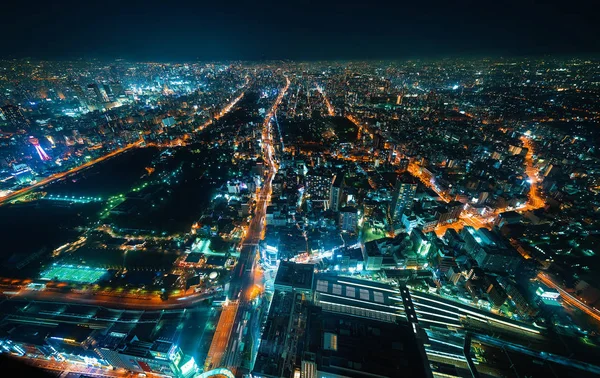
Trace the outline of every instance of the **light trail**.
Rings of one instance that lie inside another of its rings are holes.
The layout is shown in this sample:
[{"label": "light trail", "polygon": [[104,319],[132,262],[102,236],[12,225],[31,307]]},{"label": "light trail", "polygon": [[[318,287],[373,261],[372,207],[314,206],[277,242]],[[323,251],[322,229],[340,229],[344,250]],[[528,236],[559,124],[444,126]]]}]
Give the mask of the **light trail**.
[{"label": "light trail", "polygon": [[523,330],[532,333],[537,334],[541,334],[538,330],[506,321],[491,317],[484,314],[480,313],[457,306],[450,303],[447,303],[433,299],[414,294],[411,294],[411,297],[431,302],[454,309],[464,314],[455,313],[458,316],[464,316],[467,314],[479,318],[487,323],[494,322],[510,327]]},{"label": "light trail", "polygon": [[236,323],[234,321],[236,317],[238,309],[238,303],[236,300],[235,302],[231,302],[224,307],[220,316],[219,321],[208,352],[205,364],[205,368],[209,368],[220,367],[222,359],[226,352],[227,347],[233,328]]},{"label": "light trail", "polygon": [[319,92],[322,96],[328,111],[329,116],[335,116],[335,110],[331,104],[329,100],[323,90],[318,84],[316,87]]},{"label": "light trail", "polygon": [[230,282],[230,298],[239,298],[239,307],[233,324],[244,324],[236,331],[234,330],[226,348],[226,356],[222,359],[221,364],[236,369],[242,366],[242,357],[238,350],[238,341],[243,337],[252,337],[251,345],[258,345],[255,332],[251,331],[244,336],[243,331],[245,327],[251,327],[243,322],[243,314],[248,312],[252,313],[256,311],[252,303],[252,295],[256,288],[256,278],[260,279],[260,274],[253,274],[248,272],[255,272],[255,267],[259,259],[257,252],[258,242],[262,239],[265,227],[264,222],[267,206],[270,200],[272,192],[272,181],[278,168],[274,160],[274,151],[271,136],[271,126],[272,120],[290,85],[290,81],[286,76],[286,84],[281,90],[266,116],[262,124],[263,157],[266,163],[267,170],[264,183],[257,195],[257,201],[254,215],[248,227],[246,235],[241,243],[242,247],[237,264],[232,275],[234,277]]},{"label": "light trail", "polygon": [[548,286],[555,289],[559,291],[564,302],[569,304],[577,308],[594,319],[596,321],[600,322],[600,311],[599,311],[580,300],[566,291],[558,284],[554,282],[550,276],[545,273],[541,272],[537,276],[538,279]]},{"label": "light trail", "polygon": [[212,124],[216,121],[217,121],[230,112],[237,103],[243,98],[245,94],[245,89],[241,94],[229,103],[217,114],[212,118],[208,120],[203,124],[194,130],[194,132],[199,132],[201,131]]}]

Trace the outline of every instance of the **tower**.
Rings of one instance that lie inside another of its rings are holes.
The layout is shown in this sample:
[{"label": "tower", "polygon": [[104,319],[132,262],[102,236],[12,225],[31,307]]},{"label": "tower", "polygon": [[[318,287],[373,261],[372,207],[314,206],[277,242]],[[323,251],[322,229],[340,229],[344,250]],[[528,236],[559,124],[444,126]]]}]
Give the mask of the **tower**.
[{"label": "tower", "polygon": [[52,159],[49,156],[43,149],[40,145],[38,139],[33,137],[29,137],[29,142],[33,145],[39,156],[42,161],[48,161]]}]

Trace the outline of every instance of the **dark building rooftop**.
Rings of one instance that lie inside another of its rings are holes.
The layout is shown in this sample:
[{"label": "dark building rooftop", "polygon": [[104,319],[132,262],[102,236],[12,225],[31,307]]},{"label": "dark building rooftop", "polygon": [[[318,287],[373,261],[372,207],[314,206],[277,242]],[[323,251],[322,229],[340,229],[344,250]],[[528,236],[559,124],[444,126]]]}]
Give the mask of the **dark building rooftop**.
[{"label": "dark building rooftop", "polygon": [[308,290],[312,290],[314,275],[314,264],[299,264],[291,262],[283,261],[280,264],[275,280],[275,286],[280,287],[297,289]]},{"label": "dark building rooftop", "polygon": [[420,346],[411,327],[407,324],[388,323],[322,311],[320,307],[311,307],[309,311],[305,344],[304,361],[310,361],[316,363],[319,372],[329,373],[352,378],[367,377],[423,377],[430,376],[428,362],[419,351]]}]

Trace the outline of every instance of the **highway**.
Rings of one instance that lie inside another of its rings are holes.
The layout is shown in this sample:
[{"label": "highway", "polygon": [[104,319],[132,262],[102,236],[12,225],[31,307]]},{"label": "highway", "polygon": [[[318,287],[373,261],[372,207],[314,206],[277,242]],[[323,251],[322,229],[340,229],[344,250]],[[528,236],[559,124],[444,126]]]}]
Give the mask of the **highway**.
[{"label": "highway", "polygon": [[222,359],[226,351],[232,330],[235,324],[234,323],[238,309],[239,301],[231,301],[223,307],[223,309],[208,352],[204,370],[209,370],[215,367],[221,366]]},{"label": "highway", "polygon": [[[258,250],[258,244],[263,237],[266,210],[271,198],[272,188],[271,184],[278,167],[275,161],[272,140],[271,122],[282,100],[290,85],[290,81],[286,77],[286,84],[281,90],[264,120],[262,127],[263,156],[267,166],[264,183],[258,194],[254,216],[250,222],[246,236],[242,243],[239,260],[233,271],[230,283],[230,299],[239,301],[239,306],[233,326],[243,323],[243,317],[247,311],[253,312],[252,303],[254,287],[262,283],[256,282],[260,276],[256,274],[257,264],[259,259]],[[227,349],[227,366],[235,372],[242,364],[242,353],[238,351],[245,327],[237,327],[229,339],[229,345]],[[251,329],[246,335],[254,335]],[[257,339],[251,343],[256,346]]]},{"label": "highway", "polygon": [[54,174],[32,185],[9,194],[9,195],[0,198],[0,205],[4,204],[9,201],[17,198],[34,190],[45,186],[68,176],[79,172],[108,159],[120,154],[132,148],[140,146],[145,140],[141,139],[136,142],[111,152],[96,159],[90,161],[64,172]]},{"label": "highway", "polygon": [[139,296],[139,297],[86,293],[65,292],[49,290],[38,290],[3,288],[2,293],[10,299],[25,299],[33,301],[42,301],[68,303],[77,303],[81,304],[102,306],[110,308],[114,308],[138,310],[174,309],[191,307],[215,295],[211,294],[196,293],[188,295],[170,297],[166,300],[160,299],[158,295]]},{"label": "highway", "polygon": [[523,147],[529,149],[525,157],[525,161],[526,167],[525,171],[531,184],[530,189],[528,202],[525,207],[518,209],[521,211],[525,211],[537,209],[542,207],[545,205],[545,201],[539,196],[538,185],[538,178],[539,170],[533,166],[533,158],[534,150],[530,140],[526,137],[522,137]]},{"label": "highway", "polygon": [[599,311],[585,303],[561,288],[561,286],[554,281],[551,276],[543,272],[539,272],[537,277],[540,281],[546,285],[559,291],[564,302],[577,308],[586,314],[591,317],[596,321],[600,322],[600,311]]}]

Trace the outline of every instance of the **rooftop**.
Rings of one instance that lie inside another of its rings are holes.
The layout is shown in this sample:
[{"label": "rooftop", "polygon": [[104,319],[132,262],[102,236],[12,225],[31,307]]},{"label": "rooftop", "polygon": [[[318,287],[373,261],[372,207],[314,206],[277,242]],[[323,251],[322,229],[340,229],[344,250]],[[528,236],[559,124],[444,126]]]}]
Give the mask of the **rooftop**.
[{"label": "rooftop", "polygon": [[275,285],[291,287],[293,288],[311,290],[313,286],[314,272],[314,264],[299,264],[291,262],[283,261],[280,264],[275,280]]},{"label": "rooftop", "polygon": [[423,377],[428,375],[428,361],[424,358],[412,329],[409,325],[381,322],[376,320],[362,319],[346,315],[326,312],[317,307],[312,307],[309,312],[305,344],[306,346],[305,359],[314,358],[318,371],[352,378],[367,377]]}]

